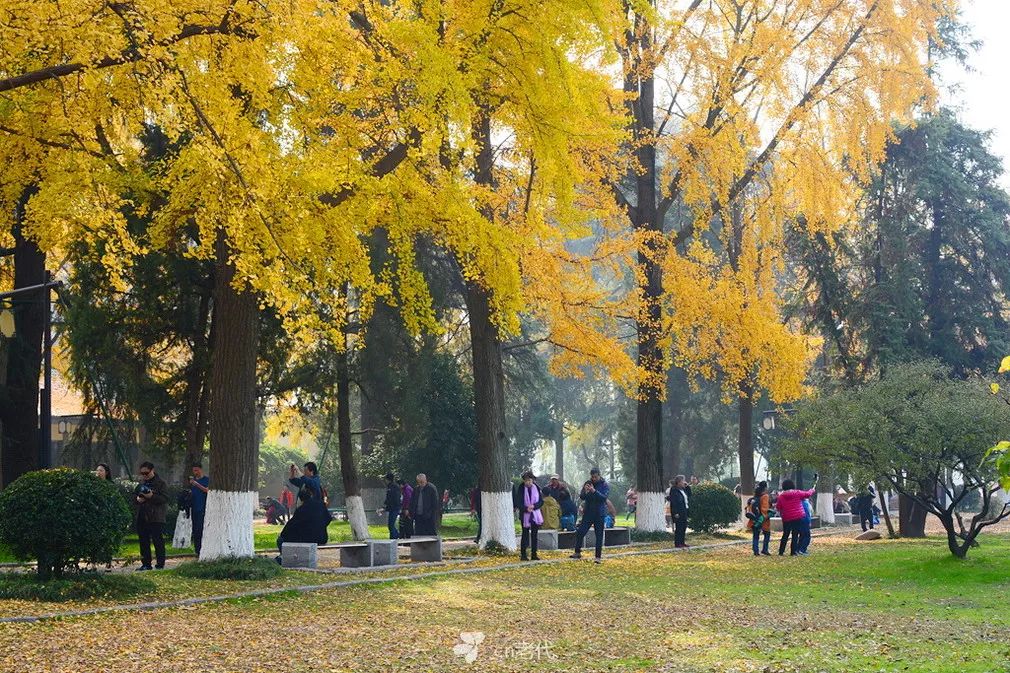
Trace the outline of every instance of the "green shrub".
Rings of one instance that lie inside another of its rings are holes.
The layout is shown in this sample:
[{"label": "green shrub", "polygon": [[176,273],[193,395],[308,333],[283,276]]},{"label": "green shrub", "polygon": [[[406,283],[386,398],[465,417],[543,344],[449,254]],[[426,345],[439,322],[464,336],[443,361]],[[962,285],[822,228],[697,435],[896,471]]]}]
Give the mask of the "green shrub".
[{"label": "green shrub", "polygon": [[110,562],[118,550],[131,519],[130,511],[113,484],[90,473],[66,468],[27,473],[6,487],[0,494],[0,542],[20,561],[37,560],[39,578],[45,580],[61,576],[68,569],[79,570],[81,562],[99,564]]},{"label": "green shrub", "polygon": [[689,500],[688,526],[694,531],[710,533],[714,532],[719,528],[726,527],[738,521],[741,515],[742,508],[740,499],[728,488],[719,484],[704,482],[693,487]]},{"label": "green shrub", "polygon": [[132,574],[77,573],[63,577],[40,580],[37,574],[13,573],[0,574],[0,599],[27,600],[58,602],[99,598],[120,599],[155,591],[157,587],[150,579]]},{"label": "green shrub", "polygon": [[261,556],[252,557],[232,557],[219,559],[211,561],[193,561],[182,563],[172,571],[176,574],[186,578],[217,580],[263,580],[275,578],[282,573],[282,569],[275,560]]}]

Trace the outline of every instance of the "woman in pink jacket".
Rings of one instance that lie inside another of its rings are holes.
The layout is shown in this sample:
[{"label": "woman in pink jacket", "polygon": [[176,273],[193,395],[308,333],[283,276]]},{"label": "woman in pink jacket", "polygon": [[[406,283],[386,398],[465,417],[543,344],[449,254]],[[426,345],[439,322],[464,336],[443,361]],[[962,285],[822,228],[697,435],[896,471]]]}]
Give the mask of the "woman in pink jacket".
[{"label": "woman in pink jacket", "polygon": [[[793,481],[788,479],[783,481],[775,506],[782,520],[783,530],[783,535],[780,541],[779,554],[783,556],[788,539],[790,542],[790,555],[797,555],[800,539],[805,529],[809,534],[809,525],[806,521],[804,509],[802,503],[805,498],[813,497],[816,489],[806,490],[797,490]],[[816,473],[814,479],[815,483],[817,479]]]}]

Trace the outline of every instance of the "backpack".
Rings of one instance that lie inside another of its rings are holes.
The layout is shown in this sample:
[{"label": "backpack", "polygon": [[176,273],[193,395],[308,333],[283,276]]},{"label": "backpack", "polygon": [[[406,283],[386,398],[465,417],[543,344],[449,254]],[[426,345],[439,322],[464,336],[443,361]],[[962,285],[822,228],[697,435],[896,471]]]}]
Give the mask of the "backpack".
[{"label": "backpack", "polygon": [[765,517],[761,512],[759,499],[753,497],[749,499],[747,504],[748,510],[745,514],[746,518],[752,520],[754,527],[760,526],[764,523]]}]

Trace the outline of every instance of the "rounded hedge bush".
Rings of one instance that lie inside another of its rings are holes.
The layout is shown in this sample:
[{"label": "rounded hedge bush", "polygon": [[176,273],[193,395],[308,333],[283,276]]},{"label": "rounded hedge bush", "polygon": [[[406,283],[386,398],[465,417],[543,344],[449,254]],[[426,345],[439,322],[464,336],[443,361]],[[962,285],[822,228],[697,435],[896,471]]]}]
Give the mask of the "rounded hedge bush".
[{"label": "rounded hedge bush", "polygon": [[91,473],[67,468],[28,472],[0,491],[0,544],[6,545],[19,561],[37,561],[39,579],[62,576],[67,569],[80,569],[81,562],[99,564],[110,562],[118,551],[131,519],[129,508],[112,482],[100,479]]},{"label": "rounded hedge bush", "polygon": [[723,485],[709,482],[704,482],[692,487],[689,503],[688,525],[693,531],[711,533],[720,528],[727,527],[735,523],[740,519],[742,507],[739,497],[735,495],[733,491]]}]

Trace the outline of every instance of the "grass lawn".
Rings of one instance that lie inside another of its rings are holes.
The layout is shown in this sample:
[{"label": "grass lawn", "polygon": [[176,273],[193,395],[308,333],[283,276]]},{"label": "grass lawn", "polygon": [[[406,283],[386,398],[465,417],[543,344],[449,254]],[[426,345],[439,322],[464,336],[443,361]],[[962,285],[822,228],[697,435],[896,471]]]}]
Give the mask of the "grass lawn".
[{"label": "grass lawn", "polygon": [[[135,671],[140,660],[152,658],[158,670],[241,672],[274,671],[565,671],[860,672],[867,671],[960,672],[1005,671],[1010,656],[1004,595],[1010,581],[1010,536],[991,536],[963,562],[951,558],[940,540],[857,543],[845,537],[815,540],[810,558],[753,558],[745,546],[703,552],[612,558],[599,567],[586,562],[518,567],[497,572],[411,580],[144,613],[124,613],[0,627],[0,671]],[[473,665],[452,653],[463,631],[486,634]]]}]

